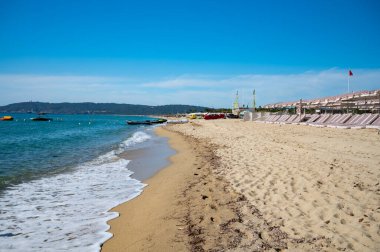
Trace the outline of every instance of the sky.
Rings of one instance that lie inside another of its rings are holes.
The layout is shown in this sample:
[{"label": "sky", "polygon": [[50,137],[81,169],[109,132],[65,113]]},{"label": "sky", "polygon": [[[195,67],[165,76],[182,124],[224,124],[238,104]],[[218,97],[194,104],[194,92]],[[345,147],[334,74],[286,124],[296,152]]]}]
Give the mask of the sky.
[{"label": "sky", "polygon": [[[239,91],[240,104],[252,104],[252,91],[256,90],[257,105],[335,95],[354,91],[380,89],[380,1],[335,0],[317,1],[291,0],[287,1],[273,0],[264,1],[248,0],[244,1],[204,0],[117,1],[45,0],[0,0],[0,86],[1,94],[0,105],[26,101],[57,102],[108,102],[151,105],[180,104],[198,105],[218,108],[232,106],[236,91]],[[348,91],[348,69],[353,71]]]}]

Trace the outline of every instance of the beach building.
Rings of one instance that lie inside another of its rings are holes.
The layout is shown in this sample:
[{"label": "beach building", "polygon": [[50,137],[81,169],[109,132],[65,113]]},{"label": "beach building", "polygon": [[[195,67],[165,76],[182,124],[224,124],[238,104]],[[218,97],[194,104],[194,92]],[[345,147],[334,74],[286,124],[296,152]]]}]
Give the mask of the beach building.
[{"label": "beach building", "polygon": [[299,101],[283,102],[265,105],[263,108],[270,109],[298,108],[301,104],[304,109],[312,109],[317,110],[321,112],[351,112],[356,111],[363,112],[376,113],[380,113],[380,89],[376,90],[368,91],[361,91],[333,96],[304,100]]},{"label": "beach building", "polygon": [[[317,127],[329,127],[349,129],[368,128],[373,128],[380,129],[380,90],[374,90],[372,91],[363,91],[308,100],[300,100],[296,102],[285,102],[267,105],[263,107],[269,109],[280,110],[275,113],[266,115],[261,122],[287,124],[296,124],[309,125]],[[289,113],[293,109],[294,109],[294,113]]]}]

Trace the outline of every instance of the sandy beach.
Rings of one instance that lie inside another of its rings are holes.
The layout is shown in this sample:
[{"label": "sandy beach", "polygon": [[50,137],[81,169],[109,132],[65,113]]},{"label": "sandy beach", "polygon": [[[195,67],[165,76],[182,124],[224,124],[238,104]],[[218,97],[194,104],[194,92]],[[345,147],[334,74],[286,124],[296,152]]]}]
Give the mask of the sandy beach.
[{"label": "sandy beach", "polygon": [[148,186],[140,196],[112,210],[122,213],[120,217],[109,222],[114,237],[105,243],[102,251],[276,251],[286,250],[293,251],[378,251],[380,247],[380,136],[376,130],[346,130],[295,125],[274,125],[236,120],[216,120],[212,121],[196,120],[188,124],[168,126],[158,130],[158,134],[169,137],[169,143],[178,153],[171,158],[171,165],[147,181]]}]

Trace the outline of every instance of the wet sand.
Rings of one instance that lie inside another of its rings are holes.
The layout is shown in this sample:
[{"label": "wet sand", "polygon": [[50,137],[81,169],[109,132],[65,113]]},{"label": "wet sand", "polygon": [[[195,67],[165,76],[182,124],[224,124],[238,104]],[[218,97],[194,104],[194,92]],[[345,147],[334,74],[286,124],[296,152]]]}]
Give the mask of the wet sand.
[{"label": "wet sand", "polygon": [[121,156],[120,157],[130,161],[127,168],[133,172],[132,177],[141,181],[144,181],[150,178],[159,171],[169,165],[169,157],[175,154],[175,152],[168,144],[168,139],[165,137],[158,137],[154,136],[147,144],[141,144],[142,146],[137,149],[130,149],[118,155]]},{"label": "wet sand", "polygon": [[[112,211],[120,212],[120,217],[108,222],[111,226],[110,232],[115,235],[103,245],[102,251],[185,251],[187,242],[182,236],[176,234],[181,234],[185,226],[179,219],[184,214],[178,208],[181,197],[182,187],[187,183],[187,179],[191,174],[191,170],[194,156],[192,148],[181,138],[175,138],[173,134],[170,138],[169,142],[174,149],[179,152],[170,158],[171,162],[177,165],[172,164],[160,171],[152,178],[145,181],[148,185],[140,196],[134,199],[116,207]],[[183,165],[178,165],[180,159]],[[157,132],[162,132],[158,128]]]}]

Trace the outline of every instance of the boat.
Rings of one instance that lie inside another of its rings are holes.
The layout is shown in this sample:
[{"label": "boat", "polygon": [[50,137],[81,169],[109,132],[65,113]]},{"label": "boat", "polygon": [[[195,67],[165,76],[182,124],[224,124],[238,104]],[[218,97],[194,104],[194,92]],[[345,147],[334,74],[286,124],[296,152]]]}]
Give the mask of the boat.
[{"label": "boat", "polygon": [[224,113],[209,113],[205,115],[204,118],[206,120],[221,119],[225,119],[226,117]]},{"label": "boat", "polygon": [[153,120],[137,121],[127,121],[127,124],[132,125],[139,125],[143,124],[148,125],[155,124],[159,124],[163,123],[167,121],[166,119],[156,119],[158,120]]},{"label": "boat", "polygon": [[226,118],[233,119],[239,119],[239,116],[231,113],[230,113],[226,115]]},{"label": "boat", "polygon": [[11,116],[2,116],[4,117],[0,118],[0,121],[11,121],[15,119]]},{"label": "boat", "polygon": [[37,118],[31,118],[32,121],[53,121],[53,119],[51,118],[39,117],[35,117]]},{"label": "boat", "polygon": [[152,124],[150,120],[145,120],[147,121],[127,121],[127,124],[130,125],[150,125]]},{"label": "boat", "polygon": [[152,124],[159,124],[167,122],[167,120],[165,119],[159,119],[151,121]]}]

